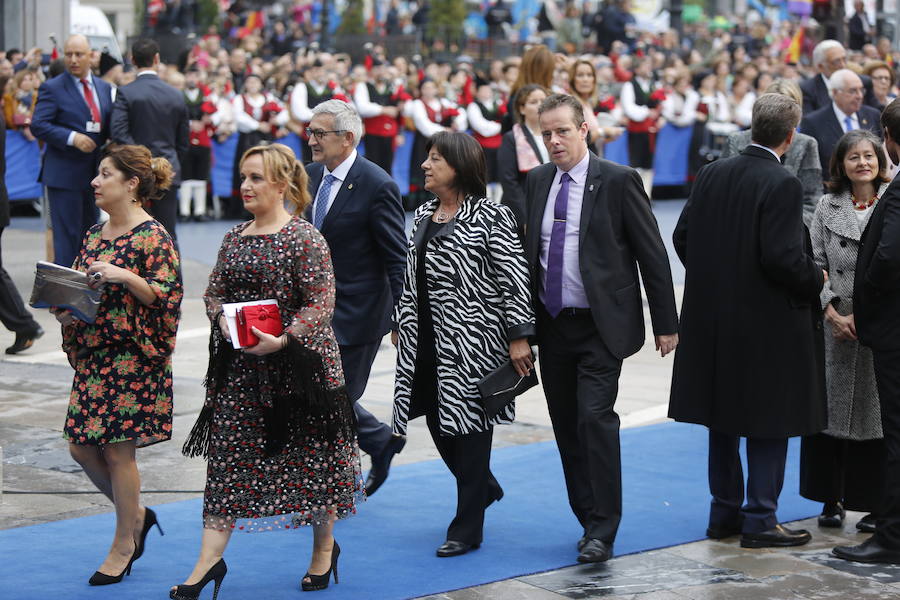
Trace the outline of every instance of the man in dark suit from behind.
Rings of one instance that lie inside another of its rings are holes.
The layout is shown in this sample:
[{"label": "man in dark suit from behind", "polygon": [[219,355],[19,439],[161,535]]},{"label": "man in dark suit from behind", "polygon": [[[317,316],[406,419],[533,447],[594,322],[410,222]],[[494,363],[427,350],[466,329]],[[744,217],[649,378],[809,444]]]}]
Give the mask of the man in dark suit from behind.
[{"label": "man in dark suit from behind", "polygon": [[855,14],[848,20],[848,46],[850,50],[861,51],[866,43],[870,43],[870,31],[871,27],[866,14],[863,0],[856,0],[854,3]]},{"label": "man in dark suit from behind", "polygon": [[835,71],[846,68],[846,51],[841,43],[832,39],[820,41],[814,48],[812,58],[817,73],[799,84],[803,95],[803,105],[802,109],[803,115],[807,115],[825,106],[830,105],[831,99],[828,87],[828,80]]},{"label": "man in dark suit from behind", "polygon": [[366,482],[367,495],[374,494],[387,477],[391,461],[406,443],[405,436],[392,434],[390,426],[381,422],[360,404],[377,351],[385,334],[391,330],[391,315],[402,291],[406,260],[405,218],[398,186],[381,168],[358,154],[356,148],[363,133],[362,119],[351,105],[341,100],[331,99],[314,107],[308,130],[313,162],[306,166],[309,177],[309,191],[314,200],[308,211],[308,218],[322,234],[330,247],[336,282],[336,294],[333,326],[340,349],[346,387],[357,415],[359,447],[370,456],[373,464]]},{"label": "man in dark suit from behind", "polygon": [[53,232],[54,262],[67,267],[72,265],[88,228],[97,221],[98,211],[94,203],[94,193],[90,184],[96,174],[101,148],[109,137],[110,116],[112,111],[111,88],[109,84],[91,74],[91,49],[87,39],[81,35],[73,35],[66,42],[64,48],[65,73],[47,81],[40,86],[31,126],[32,133],[46,144],[39,179],[46,186]]},{"label": "man in dark suit from behind", "polygon": [[848,69],[841,69],[834,72],[828,80],[832,101],[828,104],[811,113],[804,115],[800,125],[800,132],[811,136],[817,140],[823,178],[827,181],[831,157],[839,139],[848,131],[858,129],[866,129],[881,137],[880,114],[878,110],[863,104],[864,87],[859,75]]},{"label": "man in dark suit from behind", "polygon": [[[16,354],[32,346],[35,340],[43,335],[44,331],[24,306],[22,299],[11,278],[2,265],[2,248],[0,248],[0,322],[9,330],[15,333],[15,342],[5,350],[6,354]],[[5,180],[6,165],[5,156],[5,119],[0,111],[0,240],[4,229],[10,225],[10,209]],[[10,66],[8,60],[0,57],[0,89],[4,89],[8,79],[4,72],[3,67]]]},{"label": "man in dark suit from behind", "polygon": [[542,138],[552,161],[530,170],[525,181],[526,215],[525,250],[529,266],[536,312],[541,377],[565,476],[570,505],[584,532],[577,545],[579,563],[604,562],[613,556],[613,545],[622,514],[619,419],[614,409],[622,360],[638,351],[646,340],[638,266],[646,292],[657,348],[664,357],[678,344],[677,318],[669,260],[641,180],[636,170],[603,160],[589,152],[586,143],[588,130],[580,101],[569,95],[553,94],[543,102],[538,112]]},{"label": "man in dark suit from behind", "polygon": [[[863,562],[900,564],[900,181],[895,177],[882,197],[877,201],[861,239],[857,259],[853,301],[856,330],[860,343],[872,348],[876,381],[881,407],[881,417],[887,456],[884,483],[885,494],[877,514],[876,530],[871,538],[856,547],[836,547],[832,553],[843,559]],[[885,109],[881,117],[888,154],[896,165],[900,160],[900,100],[895,99]]]},{"label": "man in dark suit from behind", "polygon": [[164,157],[172,164],[175,174],[173,184],[163,197],[152,202],[148,212],[162,224],[174,239],[176,234],[178,188],[181,178],[181,165],[180,158],[186,156],[189,145],[189,118],[182,94],[173,87],[160,80],[157,73],[159,62],[159,47],[156,41],[144,38],[136,41],[132,47],[132,60],[138,71],[135,81],[118,89],[111,121],[111,138],[117,144],[137,144],[146,146],[154,157]]},{"label": "man in dark suit from behind", "polygon": [[[676,421],[700,424],[709,428],[708,472],[711,503],[707,536],[715,540],[741,534],[741,546],[754,548],[803,545],[812,538],[806,530],[789,530],[778,523],[776,511],[783,483],[789,437],[818,433],[825,428],[824,355],[819,294],[826,274],[814,263],[808,236],[802,220],[802,184],[780,165],[780,158],[791,145],[801,109],[790,97],[772,93],[760,95],[753,107],[751,144],[739,155],[707,165],[699,173],[674,232],[673,243],[686,272],[680,327],[680,343],[675,355],[669,414]],[[739,451],[741,436],[746,438],[748,474],[745,484]]]}]

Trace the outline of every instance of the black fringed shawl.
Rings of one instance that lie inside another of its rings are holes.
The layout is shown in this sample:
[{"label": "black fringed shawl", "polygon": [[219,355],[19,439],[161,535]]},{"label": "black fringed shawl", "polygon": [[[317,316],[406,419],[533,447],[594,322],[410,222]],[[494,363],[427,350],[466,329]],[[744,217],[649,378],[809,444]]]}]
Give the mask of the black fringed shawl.
[{"label": "black fringed shawl", "polygon": [[[265,409],[263,418],[266,432],[265,452],[267,456],[277,455],[299,427],[307,433],[324,441],[334,441],[356,427],[354,411],[344,387],[327,389],[322,357],[289,335],[288,344],[283,350],[261,357],[251,357],[266,363],[261,370],[260,391]],[[237,352],[214,325],[210,335],[208,371],[204,383],[207,389],[206,402],[182,450],[183,454],[189,457],[208,456],[213,417],[219,395]]]}]

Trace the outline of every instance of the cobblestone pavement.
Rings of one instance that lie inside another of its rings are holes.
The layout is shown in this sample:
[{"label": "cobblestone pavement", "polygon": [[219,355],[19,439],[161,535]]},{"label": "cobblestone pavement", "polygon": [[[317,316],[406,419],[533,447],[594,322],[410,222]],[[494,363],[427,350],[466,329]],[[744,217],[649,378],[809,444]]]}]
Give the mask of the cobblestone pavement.
[{"label": "cobblestone pavement", "polygon": [[[820,599],[900,598],[900,567],[854,565],[829,557],[833,545],[858,543],[866,538],[852,528],[861,515],[849,513],[844,530],[819,530],[814,519],[797,524],[813,531],[813,543],[798,549],[772,550],[743,550],[735,538],[719,542],[704,541],[614,559],[605,565],[572,567],[428,597],[434,600],[541,600],[600,597],[635,598],[642,600],[721,599]],[[0,530],[112,511],[110,504],[92,488],[69,455],[60,435],[72,373],[59,349],[60,331],[48,311],[37,311],[36,316],[47,333],[28,352],[16,357],[0,356],[0,444],[3,454]],[[154,446],[138,452],[145,496],[150,505],[199,497],[206,471],[203,461],[185,459],[177,451],[202,405],[201,379],[206,370],[208,325],[201,298],[221,238],[229,223],[186,224],[179,228],[184,264],[186,292],[174,363],[175,381],[175,438],[172,443]],[[624,363],[617,406],[624,428],[665,421],[672,361],[655,356],[651,338],[642,351]],[[43,258],[44,236],[37,218],[17,218],[3,236],[3,263],[24,295],[30,291],[35,261]],[[540,386],[530,391],[518,402],[516,424],[495,429],[494,446],[534,443],[554,438]],[[391,409],[394,351],[385,339],[376,361],[365,397],[366,407],[387,421]],[[409,442],[394,464],[409,463],[439,458],[422,419],[411,422]],[[682,202],[662,202],[653,207],[667,241]],[[677,264],[673,268],[679,298],[684,274]],[[0,349],[12,343],[11,333],[1,330]]]}]

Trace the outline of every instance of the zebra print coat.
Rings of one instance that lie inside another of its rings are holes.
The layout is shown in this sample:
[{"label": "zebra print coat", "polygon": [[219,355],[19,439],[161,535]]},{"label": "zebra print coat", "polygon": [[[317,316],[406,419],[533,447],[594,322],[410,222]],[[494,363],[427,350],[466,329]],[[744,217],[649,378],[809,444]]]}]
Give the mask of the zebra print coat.
[{"label": "zebra print coat", "polygon": [[[495,202],[470,197],[463,203],[455,219],[445,224],[429,242],[425,268],[429,284],[428,297],[434,322],[438,386],[438,415],[441,435],[454,436],[484,431],[494,425],[511,423],[514,418],[514,403],[491,420],[487,419],[479,401],[477,382],[509,359],[509,340],[535,335],[535,319],[531,301],[528,270],[512,210]],[[425,219],[430,219],[439,204],[435,198],[416,211],[413,231],[408,247],[404,287],[394,315],[399,338],[393,416],[394,432],[406,434],[408,420],[422,415],[410,413],[418,340],[417,245],[425,235]]]}]

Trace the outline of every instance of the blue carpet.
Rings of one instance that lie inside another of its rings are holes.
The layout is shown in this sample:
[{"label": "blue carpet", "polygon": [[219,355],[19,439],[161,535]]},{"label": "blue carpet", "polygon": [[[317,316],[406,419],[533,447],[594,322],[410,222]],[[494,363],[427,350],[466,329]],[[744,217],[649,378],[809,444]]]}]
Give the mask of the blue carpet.
[{"label": "blue carpet", "polygon": [[[575,543],[582,533],[568,506],[556,447],[552,442],[494,449],[492,467],[507,495],[487,511],[483,547],[469,555],[438,560],[433,551],[441,543],[454,509],[455,486],[440,460],[396,467],[380,492],[360,507],[359,514],[336,525],[336,536],[342,547],[340,566],[341,583],[315,595],[320,598],[389,599],[420,596],[563,567],[575,563]],[[166,598],[168,586],[182,581],[192,567],[199,546],[201,501],[193,500],[155,506],[167,535],[161,538],[152,531],[146,553],[123,583],[105,588],[88,588],[87,579],[108,549],[114,521],[108,514],[0,531],[0,588],[19,600],[55,598],[82,599],[133,599]],[[696,426],[670,423],[622,431],[624,515],[615,548],[617,556],[703,539],[709,502],[706,478],[707,430]],[[297,599],[299,581],[309,561],[311,530],[251,534],[236,533],[225,556],[230,568],[219,597],[223,600]],[[786,481],[778,517],[787,522],[816,514],[820,507],[797,496],[799,444],[796,438],[791,442]],[[211,598],[211,584],[201,598]]]}]

